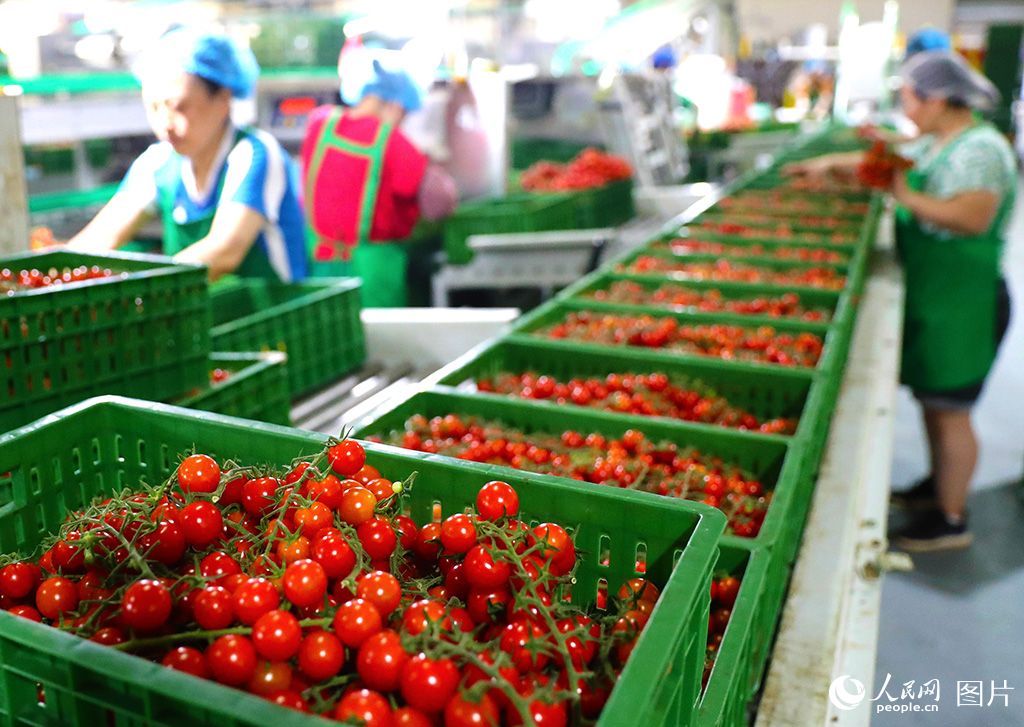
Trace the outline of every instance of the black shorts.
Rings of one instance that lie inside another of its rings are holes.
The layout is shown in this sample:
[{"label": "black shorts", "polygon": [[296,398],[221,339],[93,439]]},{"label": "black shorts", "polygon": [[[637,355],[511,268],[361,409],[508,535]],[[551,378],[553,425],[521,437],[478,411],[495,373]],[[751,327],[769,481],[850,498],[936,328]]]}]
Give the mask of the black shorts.
[{"label": "black shorts", "polygon": [[[941,391],[932,391],[914,390],[912,395],[923,404],[937,409],[950,410],[969,409],[975,404],[981,393],[985,382],[984,379],[974,384],[959,388]],[[1004,279],[1000,278],[997,283],[995,322],[995,343],[997,350],[1004,338],[1009,325],[1011,310],[1011,303],[1008,288]]]}]

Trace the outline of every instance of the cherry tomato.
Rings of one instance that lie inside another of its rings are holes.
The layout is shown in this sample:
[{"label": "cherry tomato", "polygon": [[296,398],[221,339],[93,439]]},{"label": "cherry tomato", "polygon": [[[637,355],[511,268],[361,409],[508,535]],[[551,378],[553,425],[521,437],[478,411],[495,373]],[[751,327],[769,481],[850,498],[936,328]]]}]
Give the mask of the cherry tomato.
[{"label": "cherry tomato", "polygon": [[451,623],[447,616],[444,604],[437,601],[422,599],[410,604],[403,615],[402,624],[403,630],[412,635],[417,635],[428,629],[430,623],[438,623],[441,629],[446,631],[451,629]]},{"label": "cherry tomato", "polygon": [[345,578],[351,573],[356,563],[356,556],[353,550],[343,535],[338,534],[322,537],[313,543],[311,558],[319,563],[329,578],[334,579]]},{"label": "cherry tomato", "polygon": [[20,562],[7,565],[0,569],[0,594],[14,600],[18,600],[28,597],[38,586],[42,579],[42,574],[40,568],[34,564]]},{"label": "cherry tomato", "polygon": [[224,534],[224,521],[222,513],[217,506],[207,501],[196,501],[185,506],[181,511],[180,524],[184,540],[188,545],[200,550],[207,548],[219,539]]},{"label": "cherry tomato", "polygon": [[377,560],[387,558],[393,553],[398,543],[398,539],[390,522],[386,518],[374,517],[365,522],[357,528],[357,536],[365,551],[372,560]]},{"label": "cherry tomato", "polygon": [[77,588],[70,580],[60,577],[52,577],[42,581],[37,590],[35,598],[36,607],[41,615],[47,618],[56,620],[65,614],[75,611],[78,606]]},{"label": "cherry tomato", "polygon": [[278,610],[273,610],[264,614],[253,624],[252,639],[258,653],[265,658],[274,661],[283,661],[289,659],[297,653],[302,639],[302,631],[297,618],[289,612]]},{"label": "cherry tomato", "polygon": [[398,634],[393,630],[385,629],[367,638],[359,648],[356,659],[357,671],[364,682],[369,688],[384,692],[395,691],[399,689],[402,671],[410,656],[405,652]]},{"label": "cherry tomato", "polygon": [[258,661],[256,669],[247,686],[248,690],[253,693],[264,696],[286,690],[290,686],[292,678],[292,668],[287,662],[279,661]]},{"label": "cherry tomato", "polygon": [[347,478],[357,473],[365,464],[366,456],[362,445],[354,440],[347,439],[328,449],[328,459],[335,474],[343,478]]},{"label": "cherry tomato", "polygon": [[485,693],[476,704],[468,700],[461,694],[456,693],[449,699],[444,711],[444,721],[445,727],[496,727],[500,721],[499,711],[493,700]]},{"label": "cherry tomato", "polygon": [[333,713],[333,719],[340,721],[362,721],[365,727],[392,727],[392,709],[386,698],[378,692],[367,689],[358,689],[344,695],[337,705]]},{"label": "cherry tomato", "polygon": [[233,686],[238,686],[249,682],[256,671],[257,655],[256,650],[251,640],[243,636],[235,634],[228,634],[218,638],[207,648],[205,655],[211,674],[216,681]]},{"label": "cherry tomato", "polygon": [[440,540],[445,549],[452,553],[466,553],[473,547],[477,539],[475,524],[470,516],[463,514],[455,514],[450,516],[441,524],[440,533]]},{"label": "cherry tomato", "polygon": [[263,615],[278,608],[280,604],[280,594],[272,582],[264,578],[251,578],[241,584],[233,594],[232,603],[233,612],[244,625],[252,625]]},{"label": "cherry tomato", "polygon": [[718,580],[717,598],[725,607],[731,609],[734,604],[740,588],[740,582],[736,577],[728,576]]},{"label": "cherry tomato", "polygon": [[151,631],[165,624],[171,612],[172,606],[171,596],[165,585],[159,581],[150,579],[145,579],[136,582],[129,586],[125,592],[121,605],[124,619],[128,626],[140,631]]},{"label": "cherry tomato", "polygon": [[202,678],[209,678],[209,668],[203,653],[194,648],[186,646],[180,646],[173,649],[165,655],[161,662],[163,666]]},{"label": "cherry tomato", "polygon": [[376,498],[370,490],[361,487],[352,487],[344,491],[338,513],[343,521],[357,528],[371,519],[374,514],[374,509],[377,503]]},{"label": "cherry tomato", "polygon": [[421,653],[410,658],[403,668],[401,676],[401,694],[409,705],[430,713],[441,712],[458,687],[461,674],[455,663],[449,659],[434,660]]},{"label": "cherry tomato", "polygon": [[189,493],[211,493],[215,492],[220,483],[221,471],[215,460],[206,455],[198,454],[187,457],[178,468],[177,478],[182,491]]},{"label": "cherry tomato", "polygon": [[320,681],[327,680],[338,674],[345,661],[345,652],[343,644],[335,635],[326,631],[318,631],[310,634],[303,639],[298,652],[298,664],[300,669],[313,680]]},{"label": "cherry tomato", "polygon": [[364,576],[359,582],[356,596],[373,604],[381,615],[386,618],[398,607],[402,594],[401,584],[397,578],[388,572],[374,571]]},{"label": "cherry tomato", "polygon": [[503,517],[514,517],[518,512],[519,503],[517,491],[506,483],[498,481],[492,481],[482,487],[477,496],[477,509],[482,519],[491,521],[495,521]]},{"label": "cherry tomato", "polygon": [[357,598],[341,604],[334,616],[332,625],[335,632],[345,645],[351,648],[358,648],[370,636],[380,631],[383,626],[381,615],[373,605],[367,601]]},{"label": "cherry tomato", "polygon": [[322,566],[314,560],[304,559],[290,563],[285,570],[282,581],[285,597],[298,607],[307,607],[323,601],[327,591],[328,578]]},{"label": "cherry tomato", "polygon": [[274,504],[277,491],[281,483],[276,479],[269,476],[247,481],[243,487],[241,502],[245,510],[252,515],[261,516],[269,512]]},{"label": "cherry tomato", "polygon": [[472,586],[491,589],[499,587],[507,582],[511,573],[511,567],[508,562],[501,560],[496,560],[492,555],[489,549],[479,544],[474,546],[468,551],[463,565],[466,578]]},{"label": "cherry tomato", "polygon": [[226,589],[219,586],[212,585],[200,590],[193,602],[193,612],[195,620],[204,630],[217,630],[227,628],[235,619],[232,594]]}]

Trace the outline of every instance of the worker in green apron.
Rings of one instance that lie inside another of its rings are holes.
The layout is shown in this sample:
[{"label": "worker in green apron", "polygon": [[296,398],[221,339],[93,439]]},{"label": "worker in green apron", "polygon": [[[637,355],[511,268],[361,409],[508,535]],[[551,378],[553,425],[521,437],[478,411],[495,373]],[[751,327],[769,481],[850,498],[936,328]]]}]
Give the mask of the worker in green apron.
[{"label": "worker in green apron", "polygon": [[368,57],[362,82],[347,82],[341,62],[343,98],[355,105],[348,109],[333,106],[319,107],[310,114],[301,153],[308,231],[311,274],[318,276],[354,275],[363,279],[362,296],[364,307],[394,307],[406,304],[407,238],[419,219],[441,219],[452,212],[459,197],[452,177],[418,150],[398,128],[406,114],[421,107],[420,91],[405,71],[388,69]]},{"label": "worker in green apron", "polygon": [[[1009,319],[1010,300],[999,268],[1004,230],[1014,204],[1017,173],[1012,147],[996,129],[975,119],[974,110],[988,108],[999,98],[992,84],[948,51],[928,51],[915,54],[903,67],[901,95],[904,113],[918,128],[922,136],[899,151],[915,163],[905,175],[896,175],[891,192],[898,204],[896,216],[897,249],[905,271],[905,304],[901,380],[921,403],[931,460],[931,474],[908,490],[893,494],[893,502],[917,514],[917,518],[893,538],[896,545],[914,552],[968,547],[972,540],[965,508],[968,490],[977,461],[978,443],[969,417],[994,362]],[[859,159],[845,155],[806,165],[817,172],[844,168],[848,174]]]},{"label": "worker in green apron", "polygon": [[252,96],[259,69],[251,53],[224,36],[199,29],[184,28],[170,32],[143,54],[133,70],[142,86],[148,118],[158,139],[134,162],[114,197],[68,245],[80,250],[112,250],[131,241],[138,229],[158,214],[163,229],[162,252],[184,262],[207,264],[212,280],[226,274],[293,281],[307,276],[305,228],[294,167],[286,152],[273,137],[256,129],[236,127],[231,121],[232,101]]}]

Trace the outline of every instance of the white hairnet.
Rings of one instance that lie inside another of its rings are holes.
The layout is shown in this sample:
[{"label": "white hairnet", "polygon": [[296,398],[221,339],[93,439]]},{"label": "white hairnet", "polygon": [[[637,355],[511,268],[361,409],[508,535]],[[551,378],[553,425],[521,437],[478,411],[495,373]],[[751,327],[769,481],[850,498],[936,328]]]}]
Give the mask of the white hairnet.
[{"label": "white hairnet", "polygon": [[961,103],[972,108],[988,109],[995,105],[1000,97],[999,92],[989,80],[969,66],[959,55],[947,51],[938,50],[917,53],[906,62],[901,70],[901,75],[905,83],[921,98],[940,98]]}]

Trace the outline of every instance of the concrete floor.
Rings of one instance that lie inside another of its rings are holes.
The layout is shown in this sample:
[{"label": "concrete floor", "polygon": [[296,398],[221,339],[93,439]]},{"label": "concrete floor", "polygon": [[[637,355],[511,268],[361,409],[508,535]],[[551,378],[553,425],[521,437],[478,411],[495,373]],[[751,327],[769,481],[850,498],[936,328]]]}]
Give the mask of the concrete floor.
[{"label": "concrete floor", "polygon": [[[973,418],[982,447],[968,505],[975,542],[967,552],[914,556],[915,571],[888,574],[884,583],[875,685],[868,697],[878,696],[888,673],[892,675],[886,692],[898,698],[894,704],[928,701],[901,699],[901,685],[913,679],[916,686],[932,679],[940,680],[939,712],[881,713],[872,718],[875,727],[956,727],[963,726],[1007,727],[1024,725],[1024,612],[1020,606],[1024,599],[1024,491],[1019,484],[1024,466],[1024,226],[1024,196],[1020,194],[1009,236],[1004,265],[1015,308],[1000,354]],[[900,390],[897,408],[892,476],[893,489],[903,489],[927,472],[927,458],[919,410],[907,390]],[[989,701],[991,682],[1011,687],[1006,708],[1001,697],[982,707],[957,706],[957,681],[983,681],[983,706]],[[900,514],[893,511],[891,525],[900,525]]]}]

